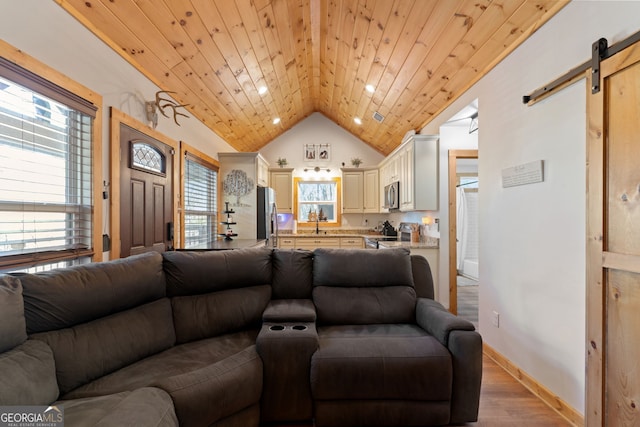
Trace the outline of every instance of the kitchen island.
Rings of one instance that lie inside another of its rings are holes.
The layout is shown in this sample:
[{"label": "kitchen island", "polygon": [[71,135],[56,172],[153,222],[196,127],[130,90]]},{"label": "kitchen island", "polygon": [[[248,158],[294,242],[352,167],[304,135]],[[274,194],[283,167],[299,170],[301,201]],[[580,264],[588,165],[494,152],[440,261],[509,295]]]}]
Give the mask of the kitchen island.
[{"label": "kitchen island", "polygon": [[439,300],[439,238],[425,238],[427,239],[420,242],[400,241],[379,241],[379,249],[385,249],[401,247],[408,248],[413,255],[420,255],[426,258],[429,264],[431,270],[434,286],[434,299]]}]

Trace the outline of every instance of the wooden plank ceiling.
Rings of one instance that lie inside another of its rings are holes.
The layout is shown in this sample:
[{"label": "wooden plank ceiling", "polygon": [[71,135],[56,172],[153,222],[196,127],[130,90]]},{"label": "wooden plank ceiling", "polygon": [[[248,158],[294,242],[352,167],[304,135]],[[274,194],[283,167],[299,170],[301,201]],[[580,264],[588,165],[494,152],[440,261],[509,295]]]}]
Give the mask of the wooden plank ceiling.
[{"label": "wooden plank ceiling", "polygon": [[[398,146],[408,130],[419,130],[570,1],[568,0],[157,0],[54,0],[164,90],[175,92],[174,99],[182,104],[189,104],[188,111],[239,151],[256,151],[314,112],[320,112],[346,130],[385,155]],[[381,124],[371,118],[375,111],[386,117]],[[353,122],[356,116],[362,120],[361,126]],[[375,89],[371,94],[365,85],[372,85]],[[268,88],[264,94],[258,94],[261,87]],[[277,116],[281,122],[272,124]]]}]

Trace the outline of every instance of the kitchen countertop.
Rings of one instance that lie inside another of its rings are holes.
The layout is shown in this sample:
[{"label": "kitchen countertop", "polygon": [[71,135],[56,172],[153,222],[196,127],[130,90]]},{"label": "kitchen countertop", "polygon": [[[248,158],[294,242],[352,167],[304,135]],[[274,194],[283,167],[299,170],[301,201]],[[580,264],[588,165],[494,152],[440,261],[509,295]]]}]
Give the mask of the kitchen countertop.
[{"label": "kitchen countertop", "polygon": [[200,244],[189,248],[177,249],[179,251],[200,251],[223,250],[230,250],[261,246],[265,246],[265,240],[251,239],[240,239],[226,240],[224,237],[210,242]]},{"label": "kitchen countertop", "polygon": [[378,244],[380,249],[384,249],[400,247],[404,247],[412,249],[439,249],[439,239],[435,238],[426,238],[428,239],[424,242],[397,241],[380,241]]}]

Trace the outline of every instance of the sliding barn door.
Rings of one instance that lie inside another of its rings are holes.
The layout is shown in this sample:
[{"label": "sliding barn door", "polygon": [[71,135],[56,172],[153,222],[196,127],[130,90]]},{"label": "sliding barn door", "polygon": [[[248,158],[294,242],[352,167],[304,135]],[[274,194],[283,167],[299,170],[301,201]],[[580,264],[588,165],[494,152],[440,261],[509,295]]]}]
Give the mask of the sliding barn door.
[{"label": "sliding barn door", "polygon": [[601,63],[601,92],[594,94],[588,93],[589,126],[588,131],[588,189],[587,354],[587,405],[585,419],[587,426],[640,426],[640,45],[636,44]]}]

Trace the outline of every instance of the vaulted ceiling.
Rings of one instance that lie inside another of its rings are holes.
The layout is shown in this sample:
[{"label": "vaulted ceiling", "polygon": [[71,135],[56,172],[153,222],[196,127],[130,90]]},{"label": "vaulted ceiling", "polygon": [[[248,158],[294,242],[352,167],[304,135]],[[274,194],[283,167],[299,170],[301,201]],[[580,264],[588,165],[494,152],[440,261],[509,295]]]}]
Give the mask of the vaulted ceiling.
[{"label": "vaulted ceiling", "polygon": [[[388,154],[398,145],[408,130],[419,130],[563,7],[568,0],[68,0],[54,0],[161,88],[173,92],[173,97],[179,104],[188,104],[188,111],[239,151],[257,151],[312,113],[318,111],[383,154]],[[385,117],[381,124],[373,118],[374,112]]]}]

